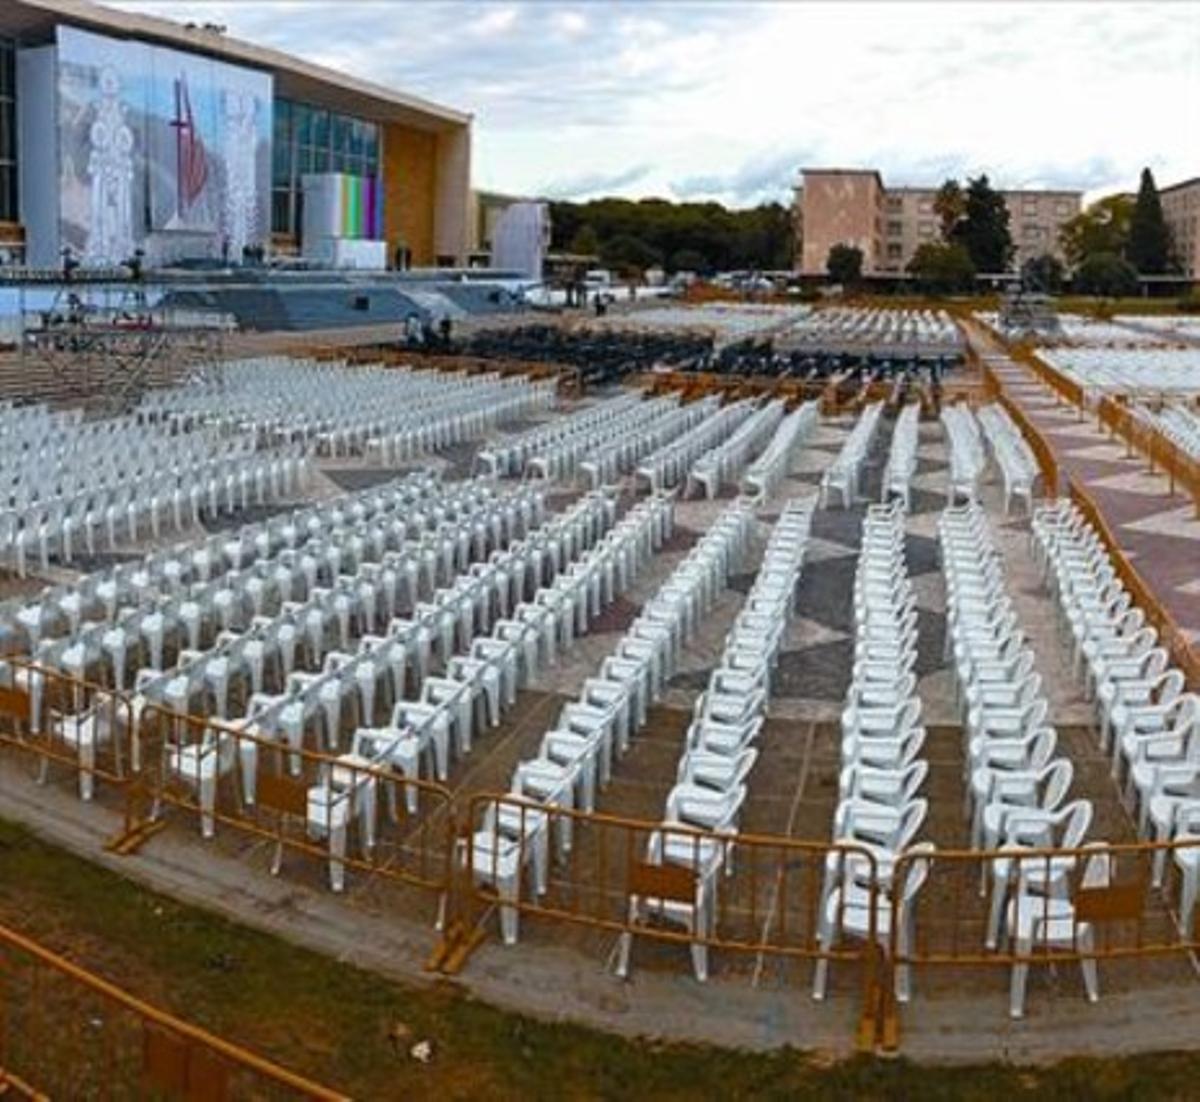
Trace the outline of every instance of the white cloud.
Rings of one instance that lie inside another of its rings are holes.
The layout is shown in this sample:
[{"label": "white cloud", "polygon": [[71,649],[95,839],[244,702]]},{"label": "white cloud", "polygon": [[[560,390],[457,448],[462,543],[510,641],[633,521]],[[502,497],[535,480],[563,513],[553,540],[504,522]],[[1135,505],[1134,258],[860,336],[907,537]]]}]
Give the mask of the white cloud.
[{"label": "white cloud", "polygon": [[495,8],[487,12],[468,24],[467,28],[470,33],[478,37],[489,38],[506,34],[516,26],[518,18],[518,10],[514,7]]},{"label": "white cloud", "polygon": [[[343,0],[286,4],[246,0],[204,4],[205,19],[228,24],[229,33],[274,45],[476,113],[475,175],[479,185],[526,194],[608,180],[623,195],[704,195],[742,204],[788,195],[801,162],[877,166],[888,180],[913,183],[984,169],[1000,184],[1047,183],[1098,190],[1133,187],[1144,163],[1165,183],[1200,172],[1200,55],[1199,2],[1077,4],[1021,2],[943,2],[769,3],[672,0],[608,0],[602,5],[536,0],[509,3]],[[197,5],[181,0],[108,0],[119,5],[194,20]]]},{"label": "white cloud", "polygon": [[585,33],[589,26],[587,17],[580,12],[572,10],[567,10],[554,13],[552,17],[553,23],[557,30],[566,37],[576,37]]}]

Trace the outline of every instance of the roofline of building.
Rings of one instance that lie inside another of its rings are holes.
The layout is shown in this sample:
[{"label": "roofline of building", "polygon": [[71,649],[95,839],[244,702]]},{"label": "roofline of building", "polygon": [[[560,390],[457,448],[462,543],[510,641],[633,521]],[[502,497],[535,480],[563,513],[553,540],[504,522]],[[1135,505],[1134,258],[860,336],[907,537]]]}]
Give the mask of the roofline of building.
[{"label": "roofline of building", "polygon": [[[995,191],[1003,195],[1028,195],[1032,194],[1054,196],[1081,197],[1086,192],[1076,189],[1036,188],[1016,188],[996,187]],[[889,193],[918,192],[937,192],[942,185],[905,185],[887,186],[885,190]]]},{"label": "roofline of building", "polygon": [[811,175],[859,175],[874,176],[878,182],[880,187],[884,188],[883,178],[877,169],[859,168],[816,167],[816,168],[803,167],[799,170],[804,176]]},{"label": "roofline of building", "polygon": [[471,125],[471,113],[461,111],[323,66],[270,47],[261,46],[200,27],[192,28],[160,17],[110,8],[85,0],[5,0],[5,5],[16,14],[40,14],[55,21],[111,33],[121,37],[142,38],[190,52],[199,53],[325,85],[334,90],[372,100],[386,111],[388,107],[442,124],[442,128]]},{"label": "roofline of building", "polygon": [[1196,176],[1165,187],[1158,188],[1159,194],[1179,190],[1200,184],[1200,176]]}]

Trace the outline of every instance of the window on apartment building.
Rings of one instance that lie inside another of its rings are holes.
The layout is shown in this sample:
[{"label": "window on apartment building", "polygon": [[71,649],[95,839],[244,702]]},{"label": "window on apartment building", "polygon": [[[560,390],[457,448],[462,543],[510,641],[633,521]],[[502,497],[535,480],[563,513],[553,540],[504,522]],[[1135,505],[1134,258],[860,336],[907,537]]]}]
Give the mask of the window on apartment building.
[{"label": "window on apartment building", "polygon": [[0,221],[16,221],[18,217],[17,168],[16,91],[16,65],[15,44],[10,40],[0,38]]},{"label": "window on apartment building", "polygon": [[921,199],[918,204],[918,212],[921,214],[931,214],[933,211],[933,203],[931,199]]},{"label": "window on apartment building", "polygon": [[928,238],[934,236],[934,223],[930,221],[921,221],[918,226],[918,235],[923,238]]},{"label": "window on apartment building", "polygon": [[898,212],[902,210],[902,196],[888,196],[886,201],[887,203],[887,208],[889,212]]},{"label": "window on apartment building", "polygon": [[1068,200],[1060,199],[1055,202],[1055,214],[1061,217],[1067,217],[1071,215],[1072,211],[1072,203]]},{"label": "window on apartment building", "polygon": [[890,220],[887,225],[888,232],[889,236],[901,236],[903,233],[903,222],[899,220]]},{"label": "window on apartment building", "polygon": [[888,242],[886,254],[889,259],[899,259],[902,255],[903,251],[901,243],[895,242]]},{"label": "window on apartment building", "polygon": [[1043,235],[1042,227],[1036,224],[1028,223],[1022,227],[1022,236],[1025,241],[1038,241],[1042,239]]}]

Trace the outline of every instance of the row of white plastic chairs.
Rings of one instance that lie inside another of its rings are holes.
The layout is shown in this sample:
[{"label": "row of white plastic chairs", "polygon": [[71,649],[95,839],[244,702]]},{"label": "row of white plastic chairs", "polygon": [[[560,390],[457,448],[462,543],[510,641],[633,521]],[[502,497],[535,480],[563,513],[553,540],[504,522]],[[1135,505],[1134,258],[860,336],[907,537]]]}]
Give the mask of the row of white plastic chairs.
[{"label": "row of white plastic chairs", "polygon": [[963,403],[943,408],[940,419],[945,432],[948,451],[947,497],[951,504],[964,499],[969,502],[977,500],[980,482],[987,462],[987,454],[978,423],[969,407]]},{"label": "row of white plastic chairs", "polygon": [[588,489],[614,482],[619,476],[629,474],[643,457],[667,444],[698,424],[708,415],[706,410],[699,402],[679,407],[673,401],[634,433],[613,434],[611,440],[587,452],[578,463],[578,469]]},{"label": "row of white plastic chairs", "polygon": [[[517,942],[519,912],[505,901],[519,899],[523,872],[530,870],[534,895],[543,896],[548,889],[551,846],[558,860],[566,860],[573,844],[573,824],[570,816],[559,816],[551,839],[551,809],[593,811],[597,792],[608,783],[615,761],[628,750],[631,738],[644,723],[654,689],[644,645],[658,636],[637,633],[630,629],[632,646],[605,661],[598,676],[586,679],[577,699],[564,704],[554,725],[544,733],[536,754],[517,763],[512,776],[507,801],[488,806],[469,843],[460,843],[457,860],[467,864],[475,881],[490,884],[499,894],[501,930],[506,945]],[[607,601],[628,590],[642,568],[670,536],[673,524],[673,501],[668,497],[656,496],[634,506],[607,535],[599,553],[618,556],[624,567],[608,592]]]},{"label": "row of white plastic chairs", "polygon": [[842,507],[849,508],[860,498],[862,472],[881,424],[884,403],[876,402],[866,406],[851,431],[847,436],[839,453],[826,469],[821,481],[821,502],[823,507],[829,508],[833,494],[837,494]]},{"label": "row of white plastic chairs", "polygon": [[[229,573],[268,563],[289,551],[300,551],[304,543],[350,533],[365,522],[390,518],[397,527],[386,539],[403,541],[408,531],[418,532],[489,500],[520,502],[522,497],[497,494],[493,487],[475,483],[448,486],[423,470],[397,481],[284,514],[227,534],[210,536],[146,555],[140,563],[123,563],[72,582],[44,588],[36,601],[16,600],[0,606],[0,615],[23,633],[31,646],[75,628],[97,608],[107,622],[113,622],[121,609],[140,606],[160,595],[174,596],[194,586],[216,583]],[[542,498],[536,494],[527,499],[540,511]]]},{"label": "row of white plastic chairs", "polygon": [[812,312],[801,319],[792,327],[792,335],[807,343],[817,340],[855,343],[936,345],[949,348],[958,346],[962,339],[954,322],[945,311],[836,307]]},{"label": "row of white plastic chairs", "polygon": [[586,438],[594,431],[630,413],[640,405],[638,394],[629,392],[585,408],[575,413],[489,443],[487,447],[477,452],[474,462],[476,471],[495,476],[517,476],[524,473],[528,460],[548,449],[572,440]]},{"label": "row of white plastic chairs", "polygon": [[211,377],[147,397],[142,407],[145,420],[165,420],[175,428],[207,423],[251,432],[261,442],[311,442],[319,454],[363,456],[387,463],[442,448],[482,434],[496,425],[550,406],[554,396],[554,381],[533,381],[523,376],[504,377],[494,373],[476,375],[386,368],[312,364],[301,361],[273,360],[226,364]]},{"label": "row of white plastic chairs", "polygon": [[1083,388],[1085,394],[1112,392],[1124,394],[1175,398],[1200,392],[1200,347],[1184,348],[1117,349],[1099,348],[1058,348],[1042,350],[1039,354],[1046,362]]},{"label": "row of white plastic chairs", "polygon": [[[788,501],[774,525],[753,585],[726,638],[722,657],[697,701],[676,772],[676,782],[666,798],[662,823],[648,838],[646,860],[648,864],[681,866],[694,874],[697,893],[692,901],[631,895],[627,920],[631,927],[651,917],[681,924],[695,937],[691,949],[695,977],[703,983],[708,975],[708,941],[714,935],[721,878],[733,874],[734,844],[747,794],[747,781],[760,754],[757,745],[765,722],[771,675],[794,610],[795,595],[811,523],[812,501]],[[628,974],[633,934],[628,928],[620,940],[616,970],[622,978]]]},{"label": "row of white plastic chairs", "polygon": [[819,421],[819,402],[811,401],[805,403],[785,417],[780,423],[767,447],[745,472],[741,484],[742,493],[760,503],[776,491],[781,482],[791,473],[795,454],[804,444]]},{"label": "row of white plastic chairs", "polygon": [[726,440],[753,413],[754,403],[750,400],[742,400],[720,408],[717,397],[708,397],[699,402],[708,415],[692,428],[642,459],[636,466],[636,481],[645,484],[652,494],[684,482],[693,466],[703,455]]},{"label": "row of white plastic chairs", "polygon": [[[907,956],[912,946],[917,896],[927,877],[929,844],[916,842],[929,806],[919,793],[928,769],[922,754],[926,737],[916,685],[918,612],[906,565],[905,512],[898,498],[886,505],[870,505],[863,520],[861,545],[853,593],[855,632],[854,662],[841,721],[841,770],[832,839],[841,848],[827,854],[818,914],[817,944],[821,951],[814,974],[813,998],[824,999],[829,959],[840,935],[862,940],[874,937],[886,953],[894,935],[900,956]],[[896,996],[903,1002],[909,998],[908,968],[896,967]],[[904,883],[896,883],[894,874],[902,855],[920,855],[907,863]]]},{"label": "row of white plastic chairs", "polygon": [[666,423],[677,434],[682,423],[691,423],[689,419],[679,420],[670,416],[677,403],[677,397],[671,397],[638,402],[604,423],[590,430],[544,446],[526,460],[525,469],[527,477],[555,480],[571,480],[583,472],[583,463],[593,457],[596,452],[618,448],[625,457],[629,455],[627,445],[645,440],[654,424],[662,419],[664,414],[670,418]]},{"label": "row of white plastic chairs", "polygon": [[911,506],[911,482],[916,471],[920,406],[907,404],[896,419],[888,457],[881,483],[881,500],[885,502],[894,496],[901,498],[906,509]]},{"label": "row of white plastic chairs", "polygon": [[165,520],[178,531],[190,524],[198,526],[204,516],[215,518],[222,512],[230,514],[298,494],[306,483],[312,463],[302,446],[243,453],[238,457],[202,460],[192,465],[151,466],[139,473],[121,472],[108,483],[58,497],[41,499],[23,507],[0,510],[0,555],[25,578],[30,552],[35,548],[42,571],[48,569],[52,558],[70,565],[81,546],[89,556],[97,553],[97,533],[105,533],[109,551],[126,541],[136,543],[142,536],[144,523],[155,538],[160,538]]},{"label": "row of white plastic chairs", "polygon": [[[1034,951],[1095,947],[1093,924],[1077,919],[1072,900],[1079,872],[1089,887],[1108,881],[1108,860],[1099,854],[1082,863],[1073,851],[1085,845],[1094,810],[1088,799],[1070,799],[1075,769],[1071,760],[1058,754],[1057,732],[1049,723],[1049,709],[1035,655],[1025,637],[1005,584],[1002,558],[996,550],[983,510],[972,503],[947,509],[939,519],[939,544],[947,585],[947,657],[951,659],[964,718],[964,777],[972,847],[992,852],[1002,848],[1009,856],[988,861],[981,876],[980,895],[991,894],[984,944],[993,951],[1003,942],[1012,945],[1018,957],[1029,958]],[[1010,1016],[1023,1017],[1029,964],[1027,959],[1014,962],[1010,990]],[[1084,959],[1081,964],[1088,999],[1095,1002],[1099,993],[1096,961]],[[1063,849],[1061,856],[1020,859],[1021,850]]]},{"label": "row of white plastic chairs", "polygon": [[1039,473],[1039,467],[1031,448],[1003,406],[993,403],[981,407],[977,414],[978,423],[987,442],[991,455],[1000,471],[1003,488],[1006,514],[1010,512],[1013,500],[1022,500],[1031,513],[1033,508],[1033,488]]},{"label": "row of white plastic chairs", "polygon": [[[628,738],[645,726],[650,705],[660,698],[676,667],[680,650],[701,617],[710,609],[748,541],[749,517],[745,509],[736,504],[722,514],[642,610],[610,655],[601,664],[598,677],[588,682],[608,683],[627,700]],[[533,869],[533,891],[545,893],[549,822],[537,814],[539,808],[592,810],[603,758],[598,757],[601,746],[595,739],[571,769],[549,762],[541,752],[532,764],[520,763],[514,774],[512,793],[518,803],[515,813],[492,808],[471,843],[472,877],[494,885],[500,894],[516,899],[525,867]],[[507,945],[516,942],[518,934],[518,912],[514,906],[500,906],[502,934]],[[558,816],[557,853],[563,860],[572,846],[573,825],[569,816]],[[607,781],[611,760],[601,776]],[[659,514],[669,524],[670,512]]]},{"label": "row of white plastic chairs", "polygon": [[[17,505],[51,497],[60,497],[104,486],[116,478],[138,475],[152,468],[187,468],[206,462],[234,459],[256,450],[254,440],[246,434],[230,434],[211,429],[175,434],[165,433],[157,426],[140,425],[134,417],[95,422],[84,422],[53,437],[0,450],[0,467],[3,471],[4,505]],[[88,432],[92,425],[101,425],[104,431]]]},{"label": "row of white plastic chairs", "polygon": [[[1200,696],[1189,691],[1184,671],[1173,667],[1168,652],[1124,586],[1102,540],[1072,502],[1058,502],[1034,513],[1031,539],[1046,582],[1057,603],[1060,627],[1071,650],[1075,674],[1081,678],[1086,696],[1095,700],[1101,748],[1111,755],[1113,780],[1121,781],[1141,837],[1157,841],[1191,843],[1172,850],[1171,856],[1183,879],[1179,915],[1184,935],[1191,933],[1200,880],[1200,766]],[[1167,853],[1159,849],[1154,858],[1153,883],[1160,887],[1164,881]]]},{"label": "row of white plastic chairs", "polygon": [[736,484],[749,459],[766,447],[784,416],[784,403],[775,398],[754,411],[729,438],[700,457],[689,470],[684,493],[689,496],[697,489],[710,501],[723,485]]}]

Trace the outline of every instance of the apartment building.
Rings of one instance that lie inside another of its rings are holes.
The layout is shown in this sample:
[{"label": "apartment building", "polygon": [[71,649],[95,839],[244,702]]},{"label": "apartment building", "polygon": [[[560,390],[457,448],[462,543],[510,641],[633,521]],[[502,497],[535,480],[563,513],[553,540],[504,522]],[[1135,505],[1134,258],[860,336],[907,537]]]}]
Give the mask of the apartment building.
[{"label": "apartment building", "polygon": [[1195,177],[1159,190],[1160,200],[1164,218],[1170,234],[1173,251],[1181,266],[1183,274],[1194,277],[1200,274],[1200,177]]},{"label": "apartment building", "polygon": [[[805,274],[823,274],[830,247],[841,242],[863,250],[865,274],[882,276],[902,272],[921,244],[939,240],[939,221],[934,208],[937,187],[886,187],[876,169],[802,169],[803,184],[796,192],[798,211],[796,219],[798,270]],[[1061,225],[1081,211],[1082,191],[1028,189],[1002,191],[1010,216],[1010,228],[1015,248],[1014,267],[1043,252],[1062,257],[1058,238]]]}]

